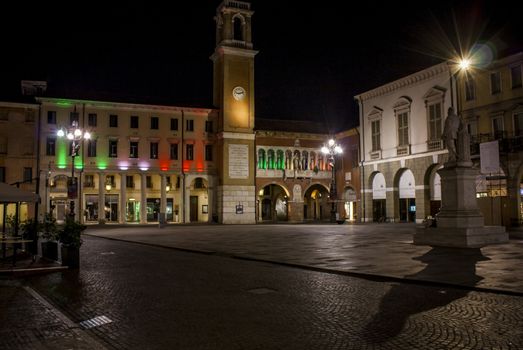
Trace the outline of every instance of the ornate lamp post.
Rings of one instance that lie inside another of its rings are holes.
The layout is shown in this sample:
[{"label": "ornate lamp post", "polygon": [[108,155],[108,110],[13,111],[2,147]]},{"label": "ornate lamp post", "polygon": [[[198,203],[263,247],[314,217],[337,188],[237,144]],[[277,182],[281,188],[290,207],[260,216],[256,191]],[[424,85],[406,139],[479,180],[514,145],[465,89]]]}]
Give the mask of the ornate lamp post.
[{"label": "ornate lamp post", "polygon": [[71,175],[71,180],[68,184],[68,196],[70,200],[70,209],[69,216],[73,221],[75,217],[74,207],[75,209],[75,200],[77,197],[78,190],[77,185],[74,174],[75,166],[75,158],[78,154],[78,151],[80,147],[82,140],[91,138],[90,132],[82,130],[78,125],[78,123],[75,119],[70,127],[66,129],[62,128],[57,131],[57,136],[61,138],[65,136],[69,140],[71,141],[72,170]]},{"label": "ornate lamp post", "polygon": [[335,172],[335,155],[343,153],[342,148],[336,143],[334,139],[330,139],[321,149],[321,152],[326,155],[329,155],[329,162],[331,166],[332,174],[331,180],[330,195],[330,199],[332,204],[331,208],[331,212],[330,221],[335,222],[337,218],[336,215],[337,211],[336,204],[337,194]]}]

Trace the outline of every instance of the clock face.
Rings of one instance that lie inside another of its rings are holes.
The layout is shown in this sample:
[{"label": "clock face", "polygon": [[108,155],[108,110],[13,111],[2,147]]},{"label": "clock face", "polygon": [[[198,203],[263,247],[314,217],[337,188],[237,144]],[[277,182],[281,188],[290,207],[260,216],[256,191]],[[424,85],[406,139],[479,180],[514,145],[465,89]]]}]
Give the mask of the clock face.
[{"label": "clock face", "polygon": [[244,88],[240,86],[238,86],[234,88],[232,93],[234,98],[239,101],[240,100],[244,99],[246,95],[246,92]]}]

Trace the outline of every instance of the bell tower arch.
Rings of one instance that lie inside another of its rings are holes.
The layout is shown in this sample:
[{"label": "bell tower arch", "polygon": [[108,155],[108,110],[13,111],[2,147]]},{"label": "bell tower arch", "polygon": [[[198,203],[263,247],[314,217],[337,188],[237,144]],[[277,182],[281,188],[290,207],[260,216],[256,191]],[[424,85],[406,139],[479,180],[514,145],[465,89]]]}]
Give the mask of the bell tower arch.
[{"label": "bell tower arch", "polygon": [[215,20],[216,24],[216,47],[211,59],[213,63],[213,103],[219,110],[219,115],[217,128],[218,134],[217,151],[218,155],[217,166],[220,181],[217,190],[217,211],[220,223],[255,223],[255,180],[254,155],[255,151],[254,142],[254,57],[259,52],[253,49],[251,21],[253,13],[250,3],[236,0],[223,0],[216,10]]}]

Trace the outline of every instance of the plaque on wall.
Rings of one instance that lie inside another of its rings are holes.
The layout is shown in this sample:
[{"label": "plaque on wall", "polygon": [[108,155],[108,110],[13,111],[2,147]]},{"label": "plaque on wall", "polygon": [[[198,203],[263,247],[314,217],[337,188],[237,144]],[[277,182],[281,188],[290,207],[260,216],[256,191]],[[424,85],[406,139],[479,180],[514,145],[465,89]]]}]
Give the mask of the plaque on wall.
[{"label": "plaque on wall", "polygon": [[244,144],[229,144],[229,162],[228,166],[229,170],[229,178],[234,179],[247,179],[249,176],[249,160],[248,145]]}]

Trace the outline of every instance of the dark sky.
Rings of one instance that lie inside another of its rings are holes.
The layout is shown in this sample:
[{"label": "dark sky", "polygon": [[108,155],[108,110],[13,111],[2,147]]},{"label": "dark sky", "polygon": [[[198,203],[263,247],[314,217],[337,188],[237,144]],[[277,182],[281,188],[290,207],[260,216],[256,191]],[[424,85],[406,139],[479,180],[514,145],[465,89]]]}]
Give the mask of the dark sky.
[{"label": "dark sky", "polygon": [[[354,95],[440,62],[455,55],[460,46],[466,51],[475,42],[488,43],[495,54],[522,50],[522,30],[516,31],[516,6],[506,1],[447,1],[389,2],[293,1],[252,0],[254,47],[260,51],[255,60],[256,116],[266,118],[313,120],[324,122],[333,131],[357,124],[357,108],[353,100]],[[76,8],[42,2],[38,5],[21,3],[19,9],[1,9],[10,15],[0,25],[2,43],[6,43],[0,68],[1,83],[0,94],[18,88],[20,79],[47,79],[50,91],[73,97],[97,97],[142,102],[153,102],[210,107],[212,100],[212,65],[209,57],[214,50],[215,30],[213,17],[220,0],[128,3],[113,4],[90,2]]]}]

